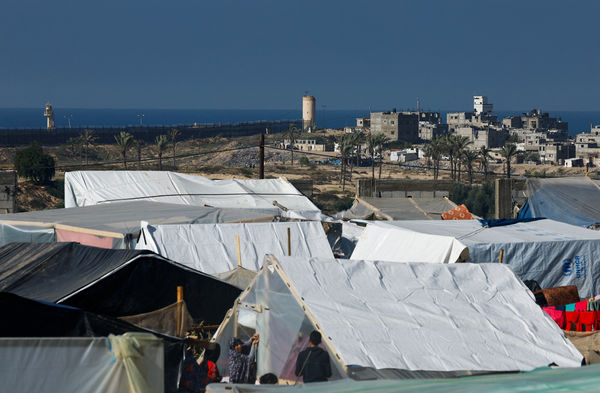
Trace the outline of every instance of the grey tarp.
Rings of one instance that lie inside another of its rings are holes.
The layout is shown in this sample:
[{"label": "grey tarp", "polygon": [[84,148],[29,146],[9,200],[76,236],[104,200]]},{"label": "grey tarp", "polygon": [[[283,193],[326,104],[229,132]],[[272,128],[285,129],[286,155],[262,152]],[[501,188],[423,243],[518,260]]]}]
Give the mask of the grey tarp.
[{"label": "grey tarp", "polygon": [[350,209],[336,214],[334,218],[347,219],[364,219],[387,220],[420,220],[424,219],[441,220],[441,214],[456,207],[456,205],[447,198],[419,197],[378,198],[377,198],[360,197],[356,199]]}]

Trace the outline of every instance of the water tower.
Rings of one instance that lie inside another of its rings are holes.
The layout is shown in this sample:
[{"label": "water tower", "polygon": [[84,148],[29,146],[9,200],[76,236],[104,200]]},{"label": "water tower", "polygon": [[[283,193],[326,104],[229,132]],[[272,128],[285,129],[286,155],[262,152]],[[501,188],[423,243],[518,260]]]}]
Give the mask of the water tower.
[{"label": "water tower", "polygon": [[54,115],[52,106],[49,102],[47,105],[46,103],[44,115],[47,119],[47,130],[51,130],[55,128],[55,126]]},{"label": "water tower", "polygon": [[302,113],[303,119],[302,128],[304,132],[312,132],[315,128],[315,124],[316,100],[314,96],[304,95],[302,101],[303,106]]}]

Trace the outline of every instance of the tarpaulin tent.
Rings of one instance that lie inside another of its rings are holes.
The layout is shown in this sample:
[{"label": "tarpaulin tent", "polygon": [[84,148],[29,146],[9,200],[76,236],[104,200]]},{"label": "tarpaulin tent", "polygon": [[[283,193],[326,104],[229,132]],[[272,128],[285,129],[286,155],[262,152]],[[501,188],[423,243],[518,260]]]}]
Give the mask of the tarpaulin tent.
[{"label": "tarpaulin tent", "polygon": [[549,178],[545,179],[531,178],[527,180],[525,193],[528,199],[519,213],[519,218],[547,218],[579,226],[587,227],[596,224],[600,224],[600,189],[599,182],[588,177],[565,177],[563,178]]},{"label": "tarpaulin tent", "polygon": [[132,392],[131,386],[150,392],[176,392],[183,347],[183,340],[151,332],[116,319],[95,314],[72,307],[36,301],[5,292],[0,292],[0,308],[3,314],[3,319],[0,325],[0,379],[3,391],[44,392],[103,392],[107,391]]},{"label": "tarpaulin tent", "polygon": [[40,300],[63,303],[79,307],[89,311],[116,317],[135,315],[150,312],[177,302],[177,286],[183,287],[185,301],[190,314],[197,321],[204,321],[208,324],[218,324],[241,290],[211,276],[193,270],[147,251],[133,250],[111,250],[79,245],[75,243],[12,243],[0,249],[0,290]]},{"label": "tarpaulin tent", "polygon": [[[583,357],[564,336],[560,329],[535,302],[532,294],[507,266],[499,264],[452,264],[404,263],[296,258],[268,256],[252,285],[242,294],[215,335],[223,349],[230,337],[244,331],[257,332],[262,336],[257,355],[258,375],[271,371],[282,379],[295,380],[293,373],[298,352],[307,345],[307,337],[314,328],[320,331],[338,378],[356,367],[370,367],[374,369],[394,369],[448,371],[503,371],[530,370],[553,362],[563,367],[578,367]],[[222,351],[222,370],[226,370],[226,351]]]},{"label": "tarpaulin tent", "polygon": [[[505,393],[553,393],[576,392],[598,392],[600,384],[600,365],[586,367],[553,369],[544,367],[531,372],[489,375],[447,379],[420,379],[363,381],[343,380],[337,381],[283,386],[249,385],[235,385],[235,391],[241,393],[261,392],[284,393],[293,393],[297,391],[304,393],[361,393],[365,392],[378,393]],[[232,384],[210,384],[207,388],[207,393],[228,393],[234,389]]]},{"label": "tarpaulin tent", "polygon": [[356,198],[351,208],[345,211],[338,213],[333,217],[341,219],[361,219],[384,220],[421,220],[425,219],[440,220],[443,213],[458,206],[445,197],[402,197],[388,198],[363,197]]},{"label": "tarpaulin tent", "polygon": [[368,225],[358,242],[351,259],[383,260],[401,262],[412,261],[442,263],[452,263],[459,260],[478,262],[495,262],[499,260],[500,250],[503,250],[503,263],[509,265],[518,277],[524,280],[536,280],[542,288],[570,285],[576,285],[581,296],[593,296],[600,292],[600,267],[596,266],[596,261],[600,259],[600,232],[546,219],[525,222],[517,222],[508,225],[490,226],[485,222],[474,220],[444,221],[410,221],[374,222]]},{"label": "tarpaulin tent", "polygon": [[275,207],[264,209],[241,209],[208,207],[156,202],[142,200],[139,201],[97,205],[64,209],[56,209],[0,215],[0,247],[12,242],[65,242],[74,241],[87,245],[105,248],[134,248],[139,234],[141,220],[154,224],[213,223],[272,221],[275,216],[279,215],[279,209]]},{"label": "tarpaulin tent", "polygon": [[319,209],[305,196],[284,178],[252,180],[213,180],[200,176],[164,171],[76,171],[65,173],[65,207],[87,206],[102,203],[121,202],[135,200],[146,200],[190,205],[235,208],[273,208],[274,202],[288,210],[308,213],[320,213]]},{"label": "tarpaulin tent", "polygon": [[267,223],[218,224],[167,225],[144,226],[137,247],[141,249],[147,249],[199,271],[211,274],[222,273],[233,269],[238,266],[237,238],[239,237],[241,266],[249,270],[256,271],[260,268],[264,255],[271,254],[278,256],[288,255],[288,250],[292,256],[334,258],[321,222],[273,222]]}]

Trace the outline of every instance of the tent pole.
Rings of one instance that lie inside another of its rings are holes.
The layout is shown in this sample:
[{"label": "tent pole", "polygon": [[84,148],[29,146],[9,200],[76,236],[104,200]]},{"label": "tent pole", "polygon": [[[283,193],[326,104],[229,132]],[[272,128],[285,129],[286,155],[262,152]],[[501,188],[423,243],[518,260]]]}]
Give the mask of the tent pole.
[{"label": "tent pole", "polygon": [[182,318],[183,310],[182,308],[183,304],[183,286],[177,286],[177,336],[181,337],[183,334],[182,330],[183,328]]},{"label": "tent pole", "polygon": [[287,240],[288,256],[291,256],[291,232],[289,226],[287,229]]},{"label": "tent pole", "polygon": [[501,249],[499,255],[499,263],[502,263],[503,262],[504,250],[505,249]]},{"label": "tent pole", "polygon": [[236,235],[237,254],[238,260],[237,265],[238,267],[242,267],[241,255],[240,246],[240,239],[238,235]]}]

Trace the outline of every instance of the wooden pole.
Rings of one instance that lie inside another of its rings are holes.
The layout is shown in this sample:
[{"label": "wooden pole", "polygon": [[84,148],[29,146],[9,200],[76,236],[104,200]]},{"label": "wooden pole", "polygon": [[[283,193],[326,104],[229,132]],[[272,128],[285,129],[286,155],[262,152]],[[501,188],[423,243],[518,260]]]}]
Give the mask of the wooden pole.
[{"label": "wooden pole", "polygon": [[179,337],[183,336],[183,320],[182,322],[183,316],[183,286],[177,286],[177,334]]},{"label": "wooden pole", "polygon": [[502,249],[501,248],[499,255],[499,263],[502,263],[503,261],[504,250]]},{"label": "wooden pole", "polygon": [[238,261],[237,265],[239,266],[237,267],[242,267],[241,255],[240,244],[240,239],[238,235],[236,235],[237,253]]},{"label": "wooden pole", "polygon": [[291,231],[289,227],[287,229],[287,240],[288,256],[291,256]]},{"label": "wooden pole", "polygon": [[264,134],[260,134],[259,145],[259,179],[264,179],[264,159],[265,161],[264,154]]}]

